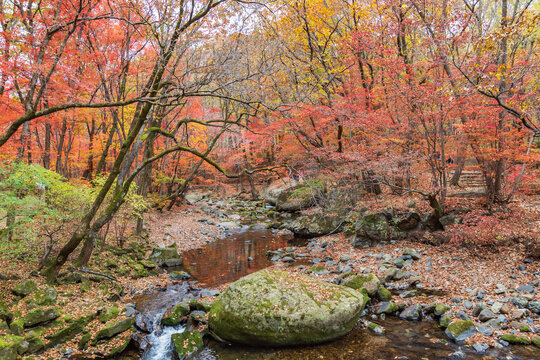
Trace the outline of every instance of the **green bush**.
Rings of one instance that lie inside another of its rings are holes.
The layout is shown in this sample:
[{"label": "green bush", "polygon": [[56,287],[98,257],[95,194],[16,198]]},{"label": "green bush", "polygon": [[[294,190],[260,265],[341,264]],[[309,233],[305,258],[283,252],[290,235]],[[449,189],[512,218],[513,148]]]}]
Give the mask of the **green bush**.
[{"label": "green bush", "polygon": [[[74,184],[68,181],[58,174],[35,164],[28,165],[21,163],[1,163],[0,168],[0,237],[0,253],[8,255],[17,255],[26,250],[31,250],[37,239],[43,236],[51,238],[62,231],[68,223],[77,221],[90,203],[91,197],[90,187],[83,184]],[[29,255],[33,256],[36,252],[28,251]]]}]

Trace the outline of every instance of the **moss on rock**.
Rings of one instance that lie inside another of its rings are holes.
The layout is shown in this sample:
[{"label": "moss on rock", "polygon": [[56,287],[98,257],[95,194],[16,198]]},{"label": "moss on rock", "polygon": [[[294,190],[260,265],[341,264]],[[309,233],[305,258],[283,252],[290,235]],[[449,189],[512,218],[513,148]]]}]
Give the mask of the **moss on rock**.
[{"label": "moss on rock", "polygon": [[37,290],[37,288],[34,282],[30,280],[27,280],[20,283],[12,289],[12,291],[15,295],[23,297],[30,295],[32,293]]},{"label": "moss on rock", "polygon": [[170,326],[174,326],[180,324],[184,319],[185,321],[185,316],[189,313],[190,309],[189,303],[180,302],[167,310],[161,320],[162,325]]},{"label": "moss on rock", "polygon": [[3,320],[8,323],[12,321],[13,317],[13,313],[9,310],[8,305],[2,300],[0,300],[0,320]]},{"label": "moss on rock", "polygon": [[511,344],[518,345],[529,345],[533,342],[532,341],[526,337],[508,333],[509,334],[505,334],[502,336],[502,340],[506,341]]},{"label": "moss on rock", "polygon": [[105,323],[115,318],[119,315],[120,311],[117,306],[113,306],[111,307],[106,307],[101,310],[99,314],[99,321],[103,323]]},{"label": "moss on rock", "polygon": [[0,337],[0,359],[5,360],[17,360],[18,354],[22,354],[23,352],[27,350],[27,347],[23,344],[24,340],[21,336],[9,335]]},{"label": "moss on rock", "polygon": [[25,327],[29,327],[48,322],[54,320],[60,316],[60,311],[55,308],[38,308],[33,310],[25,315],[23,319]]},{"label": "moss on rock", "polygon": [[358,289],[364,288],[370,296],[376,294],[379,287],[381,285],[379,279],[373,274],[360,274],[351,277],[343,283],[344,286],[349,287],[353,289],[360,290]]},{"label": "moss on rock", "polygon": [[59,344],[61,344],[70,340],[77,336],[79,333],[83,332],[86,325],[94,318],[93,314],[81,317],[72,322],[66,327],[51,335],[47,336],[48,341],[47,348],[51,348]]},{"label": "moss on rock", "polygon": [[48,288],[43,291],[41,290],[36,292],[36,293],[33,298],[33,302],[38,305],[45,306],[50,305],[54,305],[56,302],[58,293],[57,292],[54,288]]},{"label": "moss on rock", "polygon": [[451,309],[451,307],[445,304],[439,303],[438,302],[435,306],[434,313],[435,316],[439,317],[443,315]]},{"label": "moss on rock", "polygon": [[9,328],[12,334],[15,335],[20,336],[23,334],[24,328],[24,322],[22,318],[20,318],[15,320],[14,320],[10,323]]},{"label": "moss on rock", "polygon": [[203,346],[203,340],[202,336],[199,332],[187,330],[181,333],[171,334],[171,340],[173,344],[175,352],[180,360],[184,360],[192,358]]},{"label": "moss on rock", "polygon": [[458,320],[451,323],[447,328],[445,332],[447,336],[455,342],[459,344],[463,343],[466,339],[476,334],[477,330],[475,324],[470,320]]},{"label": "moss on rock", "polygon": [[244,277],[230,285],[213,304],[208,319],[211,333],[216,339],[245,344],[267,346],[279,346],[313,344],[331,340],[344,335],[350,331],[356,323],[365,305],[365,298],[355,290],[321,281],[299,274],[266,269]]},{"label": "moss on rock", "polygon": [[380,285],[377,290],[377,298],[382,301],[390,301],[392,298],[392,293],[387,289],[384,286]]},{"label": "moss on rock", "polygon": [[28,347],[26,351],[28,353],[33,354],[38,352],[44,349],[45,345],[44,340],[41,338],[40,334],[36,331],[31,331],[25,336],[24,340],[28,343]]},{"label": "moss on rock", "polygon": [[99,331],[96,335],[93,341],[93,344],[97,344],[101,340],[110,338],[115,336],[129,329],[134,323],[134,318],[127,318],[114,323],[107,326]]},{"label": "moss on rock", "polygon": [[78,349],[81,350],[85,350],[88,348],[88,344],[91,338],[91,333],[87,332],[89,333],[84,334],[79,341],[78,345]]}]

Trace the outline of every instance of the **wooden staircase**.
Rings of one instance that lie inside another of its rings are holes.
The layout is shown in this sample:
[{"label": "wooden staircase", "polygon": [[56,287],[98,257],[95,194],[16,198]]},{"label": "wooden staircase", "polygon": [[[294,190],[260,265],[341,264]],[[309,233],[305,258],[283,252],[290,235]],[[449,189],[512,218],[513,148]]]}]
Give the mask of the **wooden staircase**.
[{"label": "wooden staircase", "polygon": [[[459,180],[459,185],[464,188],[484,188],[484,182],[483,175],[481,171],[469,170],[463,170],[461,176]],[[448,179],[451,179],[454,174],[455,170],[451,170],[448,175]]]}]

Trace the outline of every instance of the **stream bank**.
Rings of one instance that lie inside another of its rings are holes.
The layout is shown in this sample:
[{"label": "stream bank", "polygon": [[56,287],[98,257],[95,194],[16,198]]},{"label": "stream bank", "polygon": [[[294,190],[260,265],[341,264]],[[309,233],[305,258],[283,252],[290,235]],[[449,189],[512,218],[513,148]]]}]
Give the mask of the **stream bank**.
[{"label": "stream bank", "polygon": [[[468,359],[504,358],[519,359],[537,359],[540,353],[538,349],[532,346],[491,347],[487,345],[478,347],[456,345],[445,335],[444,330],[428,315],[425,320],[413,322],[399,319],[395,317],[375,315],[375,306],[371,306],[361,322],[350,334],[338,340],[326,344],[297,348],[272,349],[264,348],[252,348],[235,345],[225,345],[208,338],[203,348],[193,359],[313,359],[317,358],[338,359],[419,359],[427,355],[432,359],[458,358],[462,354]],[[359,272],[369,267],[367,259],[378,261],[375,253],[357,260],[349,255],[335,261],[333,255],[340,242],[330,239],[306,240],[290,243],[274,230],[253,230],[245,229],[231,236],[185,253],[185,262],[181,269],[189,270],[193,280],[201,281],[190,285],[195,287],[199,286],[223,288],[224,284],[268,266],[309,273],[313,276],[330,281],[349,267]],[[169,289],[140,297],[136,301],[137,309],[143,313],[151,313],[157,320],[163,313],[163,307],[171,306],[175,303],[200,297],[201,293],[211,295],[210,291],[199,290],[189,294],[179,294],[175,289]],[[435,287],[431,288],[425,283],[416,282],[414,287],[418,294],[411,295],[411,289],[407,290],[397,283],[390,287],[394,293],[394,301],[403,306],[418,303],[446,302],[453,304],[454,295]],[[163,359],[173,359],[169,336],[170,328],[157,341],[158,347],[166,352],[147,351],[143,356],[144,360]],[[368,321],[384,328],[384,334],[378,334],[367,329]],[[314,271],[314,263],[328,270],[318,273]],[[159,311],[155,311],[156,304],[165,304]],[[282,261],[288,254],[294,261]],[[420,258],[427,256],[426,252],[420,251]],[[181,326],[173,329],[180,332],[185,329]],[[459,306],[454,306],[459,314]],[[379,249],[383,252],[389,249]]]}]

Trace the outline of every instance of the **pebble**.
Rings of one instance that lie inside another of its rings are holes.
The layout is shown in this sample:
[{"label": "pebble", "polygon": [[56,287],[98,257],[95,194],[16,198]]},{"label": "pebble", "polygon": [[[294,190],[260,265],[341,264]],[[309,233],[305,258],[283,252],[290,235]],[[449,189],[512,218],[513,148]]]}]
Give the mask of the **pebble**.
[{"label": "pebble", "polygon": [[485,322],[492,319],[496,317],[495,313],[492,311],[488,309],[484,309],[479,313],[478,317],[480,321]]},{"label": "pebble", "polygon": [[516,290],[519,292],[523,292],[534,293],[534,287],[530,285],[522,285]]},{"label": "pebble", "polygon": [[476,344],[473,344],[472,346],[476,352],[484,352],[489,349],[489,345],[480,343]]},{"label": "pebble", "polygon": [[470,320],[470,318],[464,311],[460,311],[456,313],[456,317],[457,317],[462,320]]},{"label": "pebble", "polygon": [[479,326],[478,324],[477,329],[482,335],[489,337],[493,335],[493,329],[489,328],[491,327],[480,325]]},{"label": "pebble", "polygon": [[456,351],[456,352],[450,354],[448,357],[449,360],[461,360],[466,359],[466,355],[464,352],[460,351]]}]

